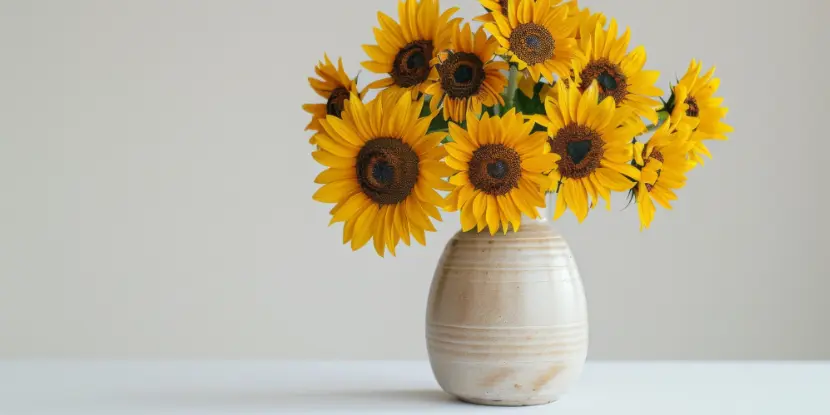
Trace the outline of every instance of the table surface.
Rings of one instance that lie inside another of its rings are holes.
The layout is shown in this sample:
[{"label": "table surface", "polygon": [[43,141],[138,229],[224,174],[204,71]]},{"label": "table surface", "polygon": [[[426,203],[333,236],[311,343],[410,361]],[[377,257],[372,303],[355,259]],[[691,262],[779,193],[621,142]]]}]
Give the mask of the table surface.
[{"label": "table surface", "polygon": [[55,414],[152,414],[157,415],[208,414],[377,413],[451,414],[462,413],[521,413],[645,415],[722,414],[728,415],[751,414],[830,414],[830,362],[589,362],[579,382],[559,401],[548,405],[523,408],[494,408],[461,403],[439,390],[427,361],[291,361],[75,361],[30,360],[26,361],[0,361],[0,415]]}]

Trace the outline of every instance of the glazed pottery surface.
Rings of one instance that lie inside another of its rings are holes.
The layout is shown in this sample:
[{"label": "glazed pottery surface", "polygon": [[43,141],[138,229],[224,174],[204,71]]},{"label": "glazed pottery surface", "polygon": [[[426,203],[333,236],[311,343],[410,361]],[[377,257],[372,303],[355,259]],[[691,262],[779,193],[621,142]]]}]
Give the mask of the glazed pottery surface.
[{"label": "glazed pottery surface", "polygon": [[479,404],[513,406],[546,404],[559,399],[580,376],[586,358],[588,342],[588,326],[585,294],[575,261],[567,243],[546,220],[524,220],[519,231],[492,236],[487,232],[458,232],[447,244],[434,274],[427,307],[426,336],[430,361],[436,380],[445,391],[465,401]]}]

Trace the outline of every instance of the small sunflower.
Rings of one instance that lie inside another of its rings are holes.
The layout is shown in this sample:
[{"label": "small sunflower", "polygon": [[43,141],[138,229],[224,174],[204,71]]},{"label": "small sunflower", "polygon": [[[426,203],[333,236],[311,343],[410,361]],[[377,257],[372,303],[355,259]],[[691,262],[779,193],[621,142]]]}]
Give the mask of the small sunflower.
[{"label": "small sunflower", "polygon": [[500,93],[508,82],[502,71],[510,69],[507,63],[493,60],[495,49],[499,46],[494,38],[488,38],[483,29],[479,28],[475,34],[471,33],[470,24],[465,24],[456,37],[455,45],[452,51],[442,52],[439,58],[440,62],[433,67],[430,79],[431,84],[424,93],[432,96],[430,103],[431,112],[435,112],[443,98],[443,118],[463,123],[469,110],[477,116],[482,113],[482,105],[492,106],[498,103],[504,106],[504,101]]},{"label": "small sunflower", "polygon": [[711,68],[708,72],[700,77],[701,65],[700,61],[692,60],[687,72],[674,88],[670,111],[673,118],[683,115],[688,119],[697,120],[698,124],[691,138],[693,145],[688,156],[696,163],[704,164],[701,155],[705,155],[711,158],[711,153],[702,141],[711,139],[720,140],[727,140],[725,133],[732,132],[734,128],[722,122],[729,109],[723,106],[723,98],[714,96],[721,81],[717,78],[713,78],[715,67]]},{"label": "small sunflower", "polygon": [[532,133],[533,123],[524,120],[522,114],[512,109],[504,115],[490,117],[486,112],[480,120],[473,113],[467,115],[467,130],[451,122],[449,128],[453,141],[445,145],[448,154],[447,165],[460,171],[449,180],[457,186],[447,198],[447,209],[451,211],[460,210],[462,229],[467,231],[477,227],[478,231],[488,228],[492,236],[501,228],[505,234],[511,224],[515,232],[519,229],[522,214],[532,218],[538,218],[537,208],[545,206],[543,190],[549,186],[549,180],[543,173],[551,169],[559,156],[547,152],[545,132]]},{"label": "small sunflower", "polygon": [[554,74],[561,76],[569,74],[571,61],[580,54],[577,47],[577,42],[571,35],[576,21],[568,18],[568,7],[564,5],[552,7],[550,0],[509,0],[506,13],[492,12],[493,22],[488,22],[483,25],[499,42],[502,47],[497,50],[498,54],[508,56],[510,61],[517,64],[519,70],[527,70],[535,82],[543,75],[549,82],[554,80]]},{"label": "small sunflower", "polygon": [[632,138],[643,129],[642,120],[633,116],[630,107],[616,107],[612,98],[608,97],[598,103],[599,88],[594,81],[582,94],[577,88],[569,88],[560,82],[556,88],[556,98],[549,96],[545,103],[546,117],[538,116],[532,117],[536,122],[547,127],[551,151],[561,156],[550,175],[552,181],[550,189],[558,194],[554,219],[559,218],[568,207],[574,212],[580,222],[586,218],[589,209],[594,207],[600,195],[610,210],[610,191],[629,191],[640,177],[640,171],[629,163],[634,159]]},{"label": "small sunflower", "polygon": [[[350,95],[355,93],[359,100],[363,94],[358,91],[356,80],[350,79],[343,69],[342,59],[338,59],[337,68],[331,61],[328,56],[324,55],[325,62],[320,61],[314,69],[319,78],[308,77],[308,81],[316,93],[326,100],[326,104],[304,104],[303,109],[312,115],[312,119],[305,129],[318,131],[323,130],[319,120],[325,119],[327,115],[340,116]],[[314,144],[313,136],[310,142]]]},{"label": "small sunflower", "polygon": [[695,164],[686,158],[692,144],[690,140],[691,124],[676,124],[669,119],[655,132],[648,142],[635,144],[634,151],[637,165],[641,167],[641,177],[634,189],[642,230],[649,227],[656,209],[653,201],[656,201],[666,209],[672,209],[670,202],[677,198],[674,190],[682,188],[686,181],[686,172]]},{"label": "small sunflower", "polygon": [[642,69],[646,61],[646,51],[641,45],[627,54],[630,38],[630,32],[627,28],[621,37],[617,38],[618,27],[616,21],[612,19],[608,30],[604,30],[600,24],[593,26],[593,36],[585,36],[580,39],[580,47],[585,55],[573,60],[573,79],[582,92],[594,81],[598,82],[600,99],[612,96],[618,107],[625,105],[633,108],[636,115],[644,117],[656,125],[658,120],[656,110],[661,104],[654,97],[662,96],[662,91],[654,85],[659,77],[659,71]]},{"label": "small sunflower", "polygon": [[411,91],[413,98],[417,98],[419,92],[423,92],[431,70],[431,66],[439,51],[451,48],[453,34],[460,19],[451,17],[459,8],[454,7],[440,13],[439,0],[406,0],[398,3],[398,9],[400,24],[384,13],[378,12],[379,28],[373,28],[377,45],[364,45],[363,48],[372,60],[361,63],[365,68],[374,73],[387,74],[389,76],[367,85],[370,89],[385,88],[402,89]]},{"label": "small sunflower", "polygon": [[327,167],[314,181],[323,185],[312,198],[323,203],[337,203],[332,210],[332,223],[344,222],[343,243],[351,241],[351,248],[356,251],[373,238],[375,251],[382,257],[386,248],[394,255],[397,244],[402,240],[405,244],[410,245],[410,235],[421,244],[425,244],[425,231],[436,231],[430,218],[441,221],[441,216],[436,206],[444,206],[444,199],[433,189],[452,190],[452,186],[441,178],[455,173],[441,161],[447,153],[440,143],[446,133],[426,133],[433,116],[419,118],[423,105],[423,100],[412,101],[410,94],[382,93],[365,106],[353,93],[341,118],[327,116],[321,123],[323,130],[315,136],[320,149],[312,153],[315,160]]}]

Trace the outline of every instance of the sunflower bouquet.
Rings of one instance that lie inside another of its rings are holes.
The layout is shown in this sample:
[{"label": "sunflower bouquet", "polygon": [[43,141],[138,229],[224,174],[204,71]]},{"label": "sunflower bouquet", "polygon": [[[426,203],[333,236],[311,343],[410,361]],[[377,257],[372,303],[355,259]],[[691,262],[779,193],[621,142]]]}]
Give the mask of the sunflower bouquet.
[{"label": "sunflower bouquet", "polygon": [[[369,58],[362,66],[381,77],[361,90],[339,60],[336,66],[326,55],[308,82],[326,103],[304,105],[313,118],[306,129],[315,131],[309,142],[316,147],[311,156],[326,168],[314,180],[321,186],[312,199],[333,205],[331,223],[343,222],[343,241],[356,250],[372,241],[377,254],[393,253],[400,242],[425,244],[425,233],[435,231],[433,221],[441,221],[441,210],[459,212],[462,231],[518,231],[523,216],[537,219],[550,194],[554,220],[570,210],[581,223],[601,199],[610,210],[612,192],[625,192],[637,203],[642,230],[651,224],[657,204],[669,210],[688,173],[711,155],[704,141],[725,139],[731,127],[721,122],[728,111],[715,94],[720,83],[711,69],[701,75],[701,64],[693,59],[685,75],[670,87],[667,99],[656,85],[660,72],[646,69],[646,53],[642,46],[631,48],[628,28],[620,36],[617,22],[572,1],[546,0],[479,0],[487,13],[475,18],[478,29],[454,16],[458,8],[441,9],[438,0],[399,0],[397,20],[380,12],[374,33],[377,44],[362,46]],[[371,100],[366,100],[369,90],[379,90]]]}]

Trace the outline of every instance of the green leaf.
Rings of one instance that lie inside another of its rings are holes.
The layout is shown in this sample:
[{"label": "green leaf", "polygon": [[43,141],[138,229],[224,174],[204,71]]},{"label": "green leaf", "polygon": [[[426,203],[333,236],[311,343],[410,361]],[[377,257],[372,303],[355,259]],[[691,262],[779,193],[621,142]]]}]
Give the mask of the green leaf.
[{"label": "green leaf", "polygon": [[421,110],[420,117],[422,118],[428,115],[430,115],[430,102],[432,98],[432,96],[426,95],[424,99],[424,103],[422,108]]},{"label": "green leaf", "polygon": [[540,82],[535,85],[533,98],[529,98],[523,93],[517,89],[515,93],[515,103],[517,111],[518,111],[526,115],[543,114],[545,113],[544,103],[541,99],[539,93],[545,84]]},{"label": "green leaf", "polygon": [[439,131],[448,131],[448,121],[444,120],[443,115],[439,112],[433,119],[428,129],[428,133]]}]

